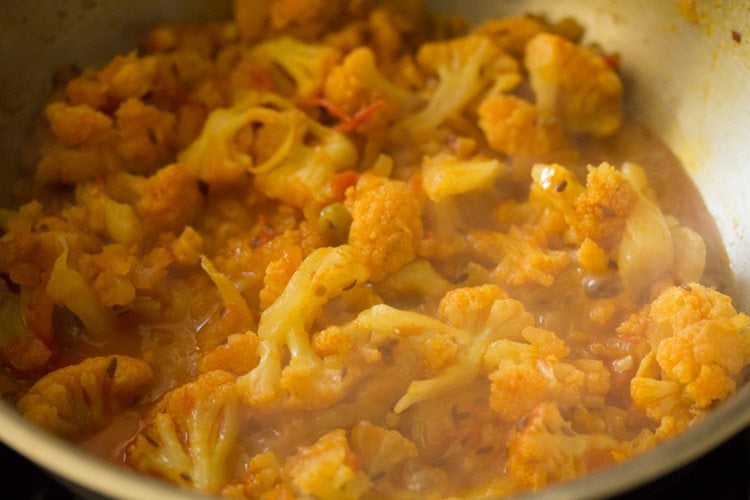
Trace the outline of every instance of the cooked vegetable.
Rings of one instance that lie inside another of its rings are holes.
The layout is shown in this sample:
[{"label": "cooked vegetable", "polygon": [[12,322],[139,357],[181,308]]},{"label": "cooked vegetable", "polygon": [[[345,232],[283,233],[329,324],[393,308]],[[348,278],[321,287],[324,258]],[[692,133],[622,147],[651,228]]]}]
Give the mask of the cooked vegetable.
[{"label": "cooked vegetable", "polygon": [[584,133],[602,136],[612,134],[620,126],[622,119],[622,84],[618,76],[602,57],[559,36],[548,33],[540,33],[533,38],[526,44],[524,63],[530,77],[530,82],[536,98],[536,104],[544,117],[548,118],[557,117],[568,131],[575,134]]},{"label": "cooked vegetable", "polygon": [[72,436],[90,434],[106,425],[113,417],[130,408],[139,396],[145,392],[153,376],[151,369],[144,361],[124,356],[91,357],[78,364],[65,367],[49,373],[37,381],[17,402],[17,408],[25,417],[37,424],[57,434]]},{"label": "cooked vegetable", "polygon": [[[368,270],[361,255],[352,247],[343,245],[335,248],[320,248],[308,256],[295,272],[281,295],[261,316],[258,328],[260,360],[258,366],[238,379],[237,386],[244,401],[255,407],[266,407],[280,402],[291,407],[314,409],[328,406],[344,397],[357,376],[354,369],[343,370],[340,360],[333,357],[321,359],[311,349],[309,339],[309,329],[325,304],[338,295],[354,281],[366,281]],[[286,364],[282,360],[283,348],[289,349],[290,360]]]},{"label": "cooked vegetable", "polygon": [[401,122],[404,129],[415,136],[428,133],[443,124],[445,120],[460,113],[467,104],[481,93],[492,87],[491,93],[505,92],[512,89],[522,80],[515,60],[507,55],[486,36],[472,34],[462,38],[438,42],[428,43],[422,46],[417,54],[417,61],[424,70],[438,76],[437,84],[424,107]]},{"label": "cooked vegetable", "polygon": [[137,470],[159,475],[188,488],[206,492],[217,492],[224,483],[227,472],[227,458],[231,452],[241,425],[241,419],[237,393],[231,375],[222,371],[213,371],[203,375],[198,379],[167,394],[159,404],[150,412],[146,427],[138,433],[134,441],[127,449],[127,462]]},{"label": "cooked vegetable", "polygon": [[692,207],[688,179],[656,140],[632,123],[623,126],[623,86],[616,58],[594,45],[582,46],[583,28],[573,20],[526,16],[492,19],[472,29],[455,17],[431,18],[421,0],[235,0],[233,21],[196,25],[162,23],[147,33],[139,49],[97,68],[61,71],[22,157],[31,166],[13,187],[19,206],[0,210],[0,393],[33,422],[135,471],[201,494],[235,498],[479,498],[520,494],[574,478],[646,451],[698,421],[744,384],[750,364],[750,319],[730,303],[731,278],[707,215]]},{"label": "cooked vegetable", "polygon": [[80,319],[90,334],[96,338],[102,339],[110,335],[114,332],[115,317],[111,310],[103,306],[88,283],[83,278],[80,273],[68,265],[68,247],[64,240],[61,240],[62,251],[56,260],[47,285],[47,292],[51,299],[57,303],[64,305]]}]

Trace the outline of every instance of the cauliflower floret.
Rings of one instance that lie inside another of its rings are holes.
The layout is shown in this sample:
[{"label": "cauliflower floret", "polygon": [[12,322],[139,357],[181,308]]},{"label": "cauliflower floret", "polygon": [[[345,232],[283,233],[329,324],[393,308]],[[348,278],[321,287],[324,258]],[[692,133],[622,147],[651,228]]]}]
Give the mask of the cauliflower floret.
[{"label": "cauliflower floret", "polygon": [[186,165],[195,176],[210,184],[230,184],[238,181],[248,172],[255,173],[255,187],[267,196],[300,207],[328,196],[323,188],[335,172],[353,168],[358,160],[357,148],[342,134],[322,125],[306,115],[289,102],[273,94],[250,94],[229,108],[220,108],[210,114],[199,137],[180,156],[180,161]]},{"label": "cauliflower floret", "polygon": [[156,107],[145,103],[138,99],[131,98],[121,104],[115,113],[116,122],[119,135],[116,143],[119,154],[126,160],[126,164],[129,170],[140,173],[150,172],[156,167],[160,166],[173,155],[171,144],[176,124],[176,118],[172,113],[163,111]]},{"label": "cauliflower floret", "polygon": [[[254,183],[256,188],[267,196],[300,208],[313,204],[322,205],[329,201],[332,195],[327,188],[336,172],[352,169],[356,166],[358,159],[358,152],[355,146],[343,133],[324,126],[291,106],[285,113],[291,141],[287,149],[286,142],[264,165],[256,167]],[[262,137],[259,131],[259,142]]]},{"label": "cauliflower floret", "polygon": [[394,119],[412,106],[415,98],[410,92],[396,85],[387,79],[377,68],[374,54],[369,47],[358,47],[347,55],[340,65],[333,68],[328,74],[325,81],[324,92],[325,99],[344,113],[353,116],[358,112],[379,101],[383,103],[382,109],[374,113],[378,116],[368,118],[368,131],[377,128],[369,125],[372,121],[382,127],[389,121]]},{"label": "cauliflower floret", "polygon": [[221,492],[221,497],[234,498],[244,498],[270,500],[292,500],[296,498],[294,489],[283,473],[283,467],[276,454],[272,451],[266,451],[253,456],[247,463],[240,483],[234,483],[226,486]]},{"label": "cauliflower floret", "polygon": [[55,303],[63,305],[76,315],[83,323],[89,333],[95,338],[103,339],[112,334],[116,319],[115,315],[112,310],[103,306],[95,292],[78,271],[68,265],[68,245],[62,237],[60,241],[63,248],[52,269],[46,288],[48,295]]},{"label": "cauliflower floret", "polygon": [[485,366],[494,370],[489,376],[491,383],[490,405],[505,421],[514,422],[526,416],[534,407],[543,402],[555,402],[565,411],[576,405],[582,405],[588,408],[602,408],[610,386],[609,382],[610,374],[600,360],[583,359],[567,362],[560,361],[570,353],[567,345],[552,332],[528,326],[521,334],[530,344],[503,339],[491,343],[484,356]]},{"label": "cauliflower floret", "polygon": [[[254,406],[268,406],[281,401],[288,406],[310,409],[325,407],[342,398],[358,375],[357,367],[350,367],[344,371],[341,359],[335,356],[320,359],[311,348],[307,330],[328,302],[354,283],[368,280],[368,271],[363,258],[357,250],[350,246],[343,245],[335,248],[320,248],[308,255],[292,276],[284,291],[275,302],[262,313],[258,329],[260,360],[258,366],[238,379],[237,386],[244,400]],[[286,366],[282,368],[283,347],[287,347],[291,358]]]},{"label": "cauliflower floret", "polygon": [[423,230],[421,218],[422,203],[420,199],[405,182],[385,179],[363,174],[355,187],[347,192],[346,204],[351,211],[352,219],[349,234],[349,244],[364,254],[370,269],[370,277],[373,282],[379,282],[415,259]]},{"label": "cauliflower floret", "polygon": [[562,417],[556,405],[552,403],[544,403],[535,408],[521,429],[512,432],[508,441],[508,464],[511,476],[519,486],[536,490],[553,483],[570,480],[603,466],[613,463],[612,453],[619,445],[618,441],[604,434],[579,434],[573,431],[571,424]]},{"label": "cauliflower floret", "polygon": [[534,166],[532,170],[533,181],[530,193],[530,202],[545,206],[549,206],[562,212],[572,232],[568,238],[579,243],[589,238],[606,250],[610,250],[619,244],[629,218],[634,211],[639,199],[639,195],[624,175],[608,163],[603,163],[596,167],[589,167],[585,189],[577,180],[572,172],[557,164],[544,165],[540,164]]},{"label": "cauliflower floret", "polygon": [[525,234],[515,226],[511,226],[510,230],[506,233],[483,231],[473,231],[469,233],[469,242],[476,251],[487,258],[494,259],[500,259],[492,273],[494,277],[502,283],[512,286],[518,286],[530,284],[536,284],[547,287],[552,285],[556,276],[569,266],[570,260],[569,254],[563,251],[549,249],[544,247],[544,242],[537,241],[533,236]]},{"label": "cauliflower floret", "polygon": [[543,32],[530,40],[526,46],[524,64],[529,73],[531,84],[535,94],[537,107],[545,118],[558,117],[568,132],[577,134],[584,133],[600,136],[604,136],[614,133],[619,127],[622,120],[622,84],[618,75],[610,68],[602,57],[559,36]]},{"label": "cauliflower floret", "polygon": [[102,92],[109,97],[121,101],[133,98],[140,98],[153,89],[154,79],[156,71],[156,59],[150,57],[140,58],[133,52],[125,56],[117,56],[96,74],[96,79],[100,86]]},{"label": "cauliflower floret", "polygon": [[292,484],[304,494],[318,498],[336,500],[355,500],[372,487],[365,473],[360,469],[359,459],[351,450],[347,441],[346,434],[343,429],[338,429],[321,436],[315,443],[310,446],[300,448],[296,453],[287,459],[284,465],[284,471],[291,479]]},{"label": "cauliflower floret", "polygon": [[146,227],[153,233],[164,231],[181,232],[186,225],[190,224],[200,211],[203,201],[198,182],[187,168],[179,163],[166,166],[159,170],[145,182],[141,188],[141,196],[137,203],[136,208]]},{"label": "cauliflower floret", "polygon": [[47,106],[46,115],[53,133],[68,146],[76,146],[91,142],[99,142],[107,138],[113,127],[113,121],[109,116],[86,105],[70,105],[60,102],[54,102]]},{"label": "cauliflower floret", "polygon": [[474,34],[452,40],[427,43],[421,46],[417,55],[417,61],[423,69],[438,76],[437,85],[424,108],[403,120],[400,125],[413,136],[419,136],[440,126],[449,118],[460,114],[468,103],[491,86],[490,94],[494,94],[508,91],[520,83],[521,78],[516,61],[507,55],[486,36]]},{"label": "cauliflower floret", "polygon": [[[525,311],[521,303],[511,299],[496,285],[485,285],[477,287],[461,288],[448,292],[439,303],[439,314],[442,321],[417,313],[399,310],[386,305],[377,305],[363,312],[352,322],[352,326],[371,333],[372,342],[379,343],[389,339],[413,336],[415,340],[439,333],[452,341],[459,347],[443,342],[422,342],[423,347],[450,351],[446,354],[454,361],[442,369],[436,377],[412,382],[406,392],[394,406],[394,412],[401,413],[413,405],[468,385],[477,377],[482,365],[482,359],[488,346],[494,340],[514,337],[524,328],[533,324],[533,317]],[[426,358],[446,356],[440,353],[427,353]]]},{"label": "cauliflower floret", "polygon": [[94,231],[117,243],[130,244],[141,240],[142,233],[142,224],[132,206],[125,203],[120,203],[110,198],[98,184],[87,183],[77,185],[75,194],[77,206],[86,207],[87,215],[87,226]]},{"label": "cauliflower floret", "polygon": [[735,392],[738,378],[743,367],[750,362],[750,342],[747,337],[750,330],[750,317],[735,310],[729,297],[695,282],[681,287],[670,287],[663,291],[652,303],[618,327],[618,334],[648,339],[652,352],[643,359],[636,375],[631,382],[631,394],[637,405],[644,408],[651,419],[658,421],[676,413],[678,419],[689,419],[702,414],[717,402],[723,400]]},{"label": "cauliflower floret", "polygon": [[[206,120],[199,136],[178,157],[179,161],[188,167],[192,175],[211,185],[231,184],[241,179],[254,164],[253,157],[247,152],[243,151],[244,144],[240,143],[240,136],[243,130],[250,128],[254,123],[276,122],[283,121],[281,115],[262,106],[262,97],[252,93],[228,108],[220,108],[212,111]],[[291,146],[292,137],[291,134],[280,143],[287,149]]]},{"label": "cauliflower floret", "polygon": [[322,87],[327,73],[337,63],[341,56],[335,48],[320,44],[310,44],[298,41],[290,37],[284,37],[266,41],[254,47],[250,53],[250,57],[257,58],[268,64],[272,63],[277,65],[282,69],[285,76],[292,79],[292,95],[298,100],[303,100],[318,94]]},{"label": "cauliflower floret", "polygon": [[74,185],[89,181],[93,181],[120,168],[121,162],[116,153],[105,144],[86,144],[79,147],[70,147],[60,144],[54,144],[46,150],[36,166],[34,177],[35,182],[40,185],[53,184],[59,184]]},{"label": "cauliflower floret", "polygon": [[479,156],[462,161],[453,155],[442,154],[434,157],[424,157],[422,165],[422,187],[431,200],[435,202],[457,195],[489,188],[504,169],[504,165],[497,160]]},{"label": "cauliflower floret", "polygon": [[298,245],[294,245],[283,248],[282,252],[282,256],[268,264],[263,278],[264,286],[259,295],[261,309],[266,309],[282,294],[284,289],[291,278],[294,272],[299,266],[303,259],[303,253],[302,248]]},{"label": "cauliflower floret", "polygon": [[571,216],[569,222],[580,239],[588,237],[595,241],[605,248],[611,247],[610,241],[616,241],[621,235],[627,220],[635,208],[637,195],[630,184],[619,171],[609,164],[603,163],[597,167],[590,169],[587,178],[585,191],[574,199],[575,215]]},{"label": "cauliflower floret", "polygon": [[0,289],[0,361],[18,370],[28,370],[42,367],[50,358],[52,354],[48,346],[53,341],[52,314],[52,303],[42,287],[32,292],[23,289],[19,295]]},{"label": "cauliflower floret", "polygon": [[120,355],[89,358],[78,364],[65,367],[49,373],[37,381],[17,403],[18,410],[26,418],[40,426],[57,434],[68,436],[79,436],[84,433],[91,433],[104,427],[116,415],[131,407],[139,396],[143,394],[153,378],[152,370],[144,361]]},{"label": "cauliflower floret", "polygon": [[540,156],[565,147],[565,141],[562,129],[556,122],[542,120],[538,111],[532,104],[518,97],[509,95],[494,95],[483,100],[478,110],[480,125],[490,146],[497,151],[510,155],[523,155]]},{"label": "cauliflower floret", "polygon": [[217,493],[224,484],[229,468],[228,460],[241,426],[240,407],[233,376],[226,372],[218,370],[204,374],[194,381],[167,393],[155,408],[151,410],[146,419],[146,424],[126,450],[126,462],[134,469],[163,477],[183,487],[207,493]]},{"label": "cauliflower floret", "polygon": [[224,344],[218,346],[204,356],[199,363],[199,370],[204,373],[219,369],[227,370],[235,374],[240,375],[247,373],[257,365],[259,358],[258,350],[259,344],[258,336],[252,330],[242,333],[229,335]]},{"label": "cauliflower floret", "polygon": [[398,431],[377,426],[367,421],[361,421],[352,428],[350,439],[351,448],[361,461],[363,468],[370,477],[386,474],[407,460],[418,457],[418,450],[416,444],[402,435]]}]

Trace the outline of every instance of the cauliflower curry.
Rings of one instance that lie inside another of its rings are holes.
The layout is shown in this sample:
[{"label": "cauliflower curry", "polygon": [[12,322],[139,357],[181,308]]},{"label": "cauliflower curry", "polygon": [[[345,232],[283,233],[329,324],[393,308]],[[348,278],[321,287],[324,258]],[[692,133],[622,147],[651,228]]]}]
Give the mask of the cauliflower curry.
[{"label": "cauliflower curry", "polygon": [[17,185],[18,208],[0,212],[0,389],[27,419],[119,464],[192,490],[230,497],[277,499],[433,498],[512,494],[572,479],[631,457],[679,433],[737,390],[750,364],[750,318],[732,307],[730,280],[716,232],[675,158],[643,129],[625,119],[618,57],[581,41],[584,31],[573,21],[526,17],[499,18],[467,30],[459,20],[430,18],[419,1],[236,0],[233,21],[206,25],[159,25],[147,33],[140,48],[97,69],[61,70],[35,135],[28,175]]}]

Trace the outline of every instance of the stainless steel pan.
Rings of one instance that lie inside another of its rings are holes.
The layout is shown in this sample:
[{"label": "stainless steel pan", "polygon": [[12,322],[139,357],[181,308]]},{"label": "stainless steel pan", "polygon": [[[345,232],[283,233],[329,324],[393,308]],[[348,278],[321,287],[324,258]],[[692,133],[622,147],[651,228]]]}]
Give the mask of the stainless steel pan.
[{"label": "stainless steel pan", "polygon": [[[496,14],[526,12],[547,14],[553,19],[572,15],[586,26],[588,39],[597,41],[609,50],[620,53],[631,113],[657,133],[683,161],[716,221],[728,253],[737,283],[736,307],[750,311],[750,206],[746,193],[750,177],[750,105],[750,2],[725,0],[566,0],[435,0],[429,3],[437,11],[461,12],[473,21]],[[19,145],[50,87],[50,75],[63,64],[75,63],[82,67],[101,64],[113,55],[129,50],[148,26],[163,20],[208,20],[230,16],[230,2],[190,0],[73,0],[50,2],[43,0],[0,0],[0,167],[4,181],[0,183],[0,205],[10,201],[10,180],[15,176]],[[542,497],[567,498],[599,497],[634,487],[698,457],[750,423],[750,384],[705,420],[682,435],[629,462],[537,494]],[[8,407],[0,404],[0,440],[67,481],[106,495],[122,498],[185,498],[188,494],[100,461],[75,448],[32,427]]]}]

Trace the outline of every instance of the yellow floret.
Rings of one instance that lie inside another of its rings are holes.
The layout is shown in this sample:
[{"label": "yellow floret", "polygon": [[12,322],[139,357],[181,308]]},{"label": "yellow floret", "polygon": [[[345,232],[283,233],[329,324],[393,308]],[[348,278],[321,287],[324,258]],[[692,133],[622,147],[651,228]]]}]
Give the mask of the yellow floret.
[{"label": "yellow floret", "polygon": [[91,142],[100,142],[107,138],[113,126],[113,120],[105,114],[95,110],[86,105],[68,105],[61,102],[54,102],[46,107],[46,115],[53,133],[67,145],[76,146]]},{"label": "yellow floret", "polygon": [[193,177],[187,168],[181,164],[171,164],[157,171],[145,184],[142,197],[137,204],[137,210],[147,228],[153,233],[164,231],[181,232],[185,226],[191,222],[201,209],[203,198],[200,192],[197,180]]},{"label": "yellow floret", "polygon": [[750,360],[750,343],[748,337],[750,318],[734,309],[730,298],[716,291],[695,283],[681,287],[666,288],[649,306],[618,327],[619,334],[646,337],[653,351],[643,361],[631,384],[631,394],[635,402],[644,409],[652,419],[659,421],[668,416],[677,414],[679,420],[692,419],[735,392],[738,379],[742,369]]},{"label": "yellow floret", "polygon": [[[273,136],[271,143],[273,152],[265,163],[254,168],[255,175],[254,184],[259,191],[269,197],[300,208],[310,205],[321,205],[331,201],[330,182],[336,172],[352,169],[356,166],[359,156],[357,148],[344,134],[331,128],[324,126],[287,103],[287,110],[283,113],[285,124],[280,129],[286,133],[283,144],[276,150],[278,142],[277,133],[271,132]],[[259,150],[265,137],[261,128],[255,145]]]},{"label": "yellow floret", "polygon": [[337,50],[329,46],[320,44],[308,44],[289,37],[282,37],[265,41],[255,46],[250,53],[250,57],[258,58],[266,64],[272,63],[279,66],[284,72],[286,78],[291,78],[292,89],[291,94],[298,100],[303,100],[317,95],[322,87],[327,73],[337,63],[341,56]]},{"label": "yellow floret", "polygon": [[525,234],[513,225],[507,233],[483,231],[472,231],[469,235],[469,241],[475,250],[487,258],[500,260],[493,271],[493,276],[505,285],[518,286],[530,284],[536,284],[547,287],[553,284],[556,276],[564,270],[570,263],[570,257],[568,253],[561,251],[547,249],[532,236]]},{"label": "yellow floret", "polygon": [[116,317],[112,310],[103,305],[95,292],[79,272],[68,264],[68,256],[69,252],[67,244],[61,239],[63,250],[55,261],[46,289],[49,296],[55,303],[63,305],[78,317],[92,336],[99,339],[106,338],[113,333]]},{"label": "yellow floret", "polygon": [[504,339],[492,342],[484,356],[485,365],[495,370],[489,375],[491,383],[490,405],[505,421],[514,422],[528,415],[533,408],[542,402],[556,402],[563,411],[579,405],[589,408],[602,408],[610,387],[609,380],[610,374],[601,361],[589,359],[562,361],[569,353],[567,345],[552,332],[531,327],[521,331],[528,344]]},{"label": "yellow floret", "polygon": [[479,124],[482,129],[489,144],[493,149],[509,155],[525,155],[540,156],[562,148],[565,142],[562,130],[555,121],[546,121],[541,119],[540,114],[532,104],[520,98],[509,95],[498,95],[489,97],[482,102],[478,110],[479,116]]},{"label": "yellow floret", "polygon": [[65,367],[52,372],[38,380],[17,403],[18,410],[31,421],[57,434],[70,436],[93,432],[105,426],[116,415],[131,407],[138,396],[144,393],[154,376],[148,364],[140,360],[120,355],[89,358],[78,364]]},{"label": "yellow floret", "polygon": [[[351,246],[344,245],[336,248],[320,248],[308,255],[293,274],[284,291],[275,302],[262,313],[258,328],[260,361],[257,367],[237,380],[237,385],[243,399],[251,405],[260,407],[273,405],[280,402],[291,407],[314,409],[329,406],[344,396],[358,375],[358,367],[352,366],[343,371],[343,361],[334,355],[320,359],[311,348],[308,331],[313,322],[321,313],[323,306],[333,298],[339,295],[355,281],[362,282],[367,280],[368,272],[362,255]],[[289,348],[290,358],[284,367],[283,356],[285,348]]]},{"label": "yellow floret", "polygon": [[578,263],[584,269],[597,273],[604,273],[609,268],[609,258],[604,250],[591,239],[586,237],[581,243],[576,255]]},{"label": "yellow floret", "polygon": [[248,372],[256,366],[259,358],[258,351],[259,341],[257,335],[251,331],[239,334],[233,334],[229,336],[224,344],[218,346],[204,356],[199,363],[199,368],[201,372],[208,372],[219,369],[227,370],[235,374],[240,375]]},{"label": "yellow floret", "polygon": [[264,286],[259,295],[261,309],[266,309],[280,296],[295,271],[299,266],[303,259],[303,252],[300,246],[296,245],[287,247],[282,250],[282,256],[268,264],[263,279]]},{"label": "yellow floret", "polygon": [[377,426],[365,421],[361,421],[352,428],[350,439],[351,448],[361,461],[363,468],[370,477],[386,475],[405,461],[418,456],[418,450],[416,444],[402,435],[398,431]]},{"label": "yellow floret", "polygon": [[324,88],[324,97],[333,104],[349,115],[353,115],[358,111],[380,100],[384,101],[384,108],[377,113],[381,122],[394,119],[411,106],[415,98],[409,91],[399,87],[387,79],[377,68],[374,54],[369,47],[358,47],[347,55],[340,65],[333,68],[327,75]]},{"label": "yellow floret", "polygon": [[508,442],[508,463],[511,476],[519,486],[536,490],[553,483],[570,480],[603,466],[613,463],[612,453],[619,445],[618,441],[604,434],[579,434],[573,431],[570,423],[563,418],[554,403],[546,403],[536,407],[520,430],[512,432]]},{"label": "yellow floret", "polygon": [[124,56],[116,56],[103,68],[97,74],[97,79],[103,91],[118,100],[124,101],[133,98],[140,98],[152,89],[154,74],[156,70],[155,60],[151,58],[138,58],[134,52]]},{"label": "yellow floret", "polygon": [[161,110],[138,99],[131,98],[121,104],[115,113],[116,122],[119,133],[117,144],[119,154],[126,160],[126,164],[129,170],[140,173],[147,173],[169,160],[172,155],[171,142],[176,123],[176,118],[172,113]]},{"label": "yellow floret", "polygon": [[4,290],[0,291],[0,360],[17,370],[29,370],[39,368],[46,364],[53,353],[48,346],[53,340],[52,309],[53,303],[46,294],[42,286],[33,292],[23,289],[19,295]]},{"label": "yellow floret", "polygon": [[37,165],[34,175],[35,181],[42,185],[53,183],[72,185],[89,181],[93,181],[107,174],[120,168],[122,162],[109,146],[102,144],[94,144],[77,147],[68,147],[58,143],[46,150]]},{"label": "yellow floret", "polygon": [[521,303],[508,298],[504,291],[493,285],[484,285],[479,287],[460,288],[448,292],[439,303],[439,317],[465,333],[455,338],[459,346],[455,362],[443,369],[439,375],[434,378],[412,382],[404,396],[399,400],[394,409],[398,414],[414,404],[468,384],[476,377],[481,367],[482,359],[488,347],[493,340],[516,336],[519,331],[533,323],[533,319],[529,313],[525,311]]},{"label": "yellow floret", "polygon": [[315,202],[322,202],[331,196],[324,189],[334,172],[354,168],[358,159],[357,149],[345,135],[322,125],[305,114],[288,101],[272,94],[249,94],[229,108],[219,108],[210,114],[199,137],[180,155],[180,159],[196,177],[210,184],[227,185],[238,181],[249,172],[255,173],[254,183],[257,189],[267,196],[298,207]]},{"label": "yellow floret", "polygon": [[241,424],[239,401],[232,376],[225,371],[213,371],[203,375],[195,381],[168,392],[146,418],[146,424],[126,450],[127,464],[139,471],[157,475],[186,488],[208,493],[217,493],[224,484],[229,470],[228,460],[233,449]]},{"label": "yellow floret", "polygon": [[297,453],[288,458],[284,465],[284,471],[291,479],[292,484],[304,494],[323,499],[338,500],[355,500],[372,487],[366,475],[359,467],[359,459],[351,450],[347,441],[346,434],[343,429],[338,429],[321,436],[315,443],[309,446],[300,448]]},{"label": "yellow floret", "polygon": [[559,36],[547,33],[543,33],[534,37],[526,46],[524,63],[529,73],[532,87],[536,97],[536,105],[545,118],[558,117],[569,132],[576,133],[585,133],[601,136],[609,135],[618,129],[622,120],[622,84],[619,77],[607,64],[602,57]]},{"label": "yellow floret", "polygon": [[350,208],[352,219],[349,235],[349,244],[365,255],[370,271],[370,278],[375,282],[379,282],[416,258],[418,244],[422,236],[421,201],[407,184],[399,181],[382,179],[363,175],[355,188],[347,193],[347,204]]},{"label": "yellow floret", "polygon": [[521,79],[516,61],[505,53],[486,36],[473,34],[462,38],[423,44],[417,54],[417,60],[420,66],[429,73],[437,75],[438,82],[425,107],[402,121],[402,125],[412,136],[420,136],[440,126],[449,118],[460,115],[471,100],[490,88],[493,94],[508,91],[520,83]]},{"label": "yellow floret", "polygon": [[636,206],[638,195],[624,176],[611,165],[605,163],[590,169],[587,178],[585,191],[576,197],[573,202],[575,212],[570,214],[566,218],[580,240],[590,238],[606,249],[618,242],[627,221]]},{"label": "yellow floret", "polygon": [[230,484],[222,490],[221,496],[231,498],[257,498],[265,500],[294,500],[296,497],[294,489],[283,474],[283,466],[273,451],[265,451],[254,456],[248,461],[241,479],[241,483]]}]

